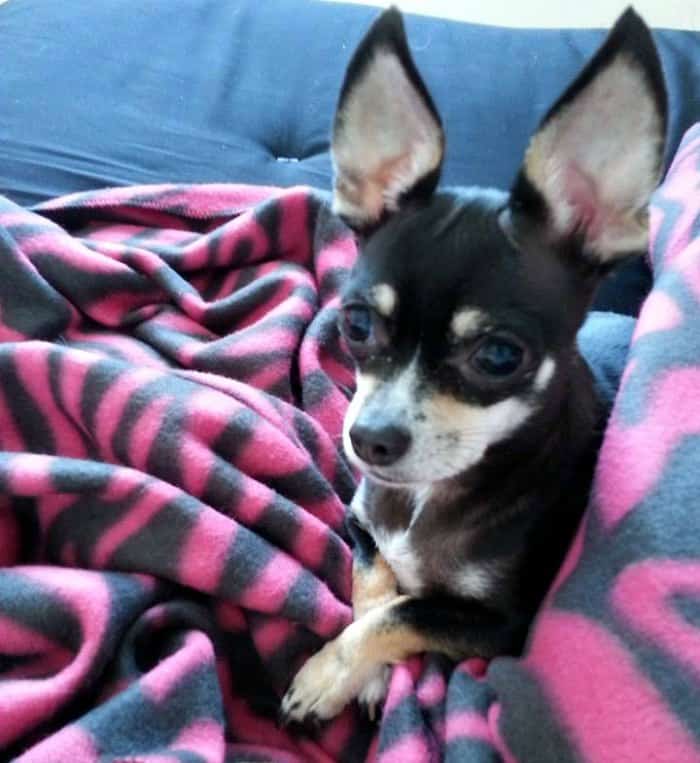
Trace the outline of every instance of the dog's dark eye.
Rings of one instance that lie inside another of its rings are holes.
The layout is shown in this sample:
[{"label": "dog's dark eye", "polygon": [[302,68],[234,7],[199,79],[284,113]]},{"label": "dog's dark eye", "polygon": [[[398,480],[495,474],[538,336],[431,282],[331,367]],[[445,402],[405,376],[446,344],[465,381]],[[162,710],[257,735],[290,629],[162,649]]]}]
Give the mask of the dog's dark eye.
[{"label": "dog's dark eye", "polygon": [[494,336],[483,339],[469,358],[469,363],[474,370],[483,375],[500,379],[504,379],[516,373],[523,363],[525,353],[523,347],[510,339],[503,337]]},{"label": "dog's dark eye", "polygon": [[350,305],[343,308],[340,324],[342,332],[348,341],[353,344],[362,344],[366,343],[371,339],[373,331],[373,323],[371,311],[368,307],[361,305]]}]

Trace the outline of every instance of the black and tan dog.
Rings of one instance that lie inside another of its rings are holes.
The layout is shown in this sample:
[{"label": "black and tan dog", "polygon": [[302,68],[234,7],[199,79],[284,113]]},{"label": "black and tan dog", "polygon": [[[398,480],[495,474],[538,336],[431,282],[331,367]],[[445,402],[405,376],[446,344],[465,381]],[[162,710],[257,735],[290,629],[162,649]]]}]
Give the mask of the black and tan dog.
[{"label": "black and tan dog", "polygon": [[576,337],[599,279],[616,261],[647,248],[648,202],[661,171],[666,123],[666,96],[659,59],[648,28],[632,10],[625,12],[590,63],[546,115],[532,139],[510,194],[481,188],[436,192],[444,150],[444,137],[438,112],[411,58],[399,12],[393,9],[381,14],[354,55],[341,91],[332,144],[335,173],[334,208],[358,234],[362,253],[344,294],[341,328],[357,363],[357,390],[345,419],[344,444],[348,457],[364,476],[349,512],[349,531],[355,543],[353,595],[355,621],[304,665],[282,701],[285,720],[328,719],[356,696],[372,708],[384,699],[389,665],[418,652],[437,651],[456,658],[519,653],[528,627],[569,546],[587,500],[601,422],[590,373],[577,350]]}]

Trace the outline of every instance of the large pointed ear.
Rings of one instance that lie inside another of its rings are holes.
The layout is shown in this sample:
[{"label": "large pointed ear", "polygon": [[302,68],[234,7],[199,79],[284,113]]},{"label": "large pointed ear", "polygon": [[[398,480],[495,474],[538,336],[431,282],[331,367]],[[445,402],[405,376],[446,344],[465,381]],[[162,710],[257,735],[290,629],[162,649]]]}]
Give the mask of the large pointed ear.
[{"label": "large pointed ear", "polygon": [[388,213],[396,211],[402,202],[412,196],[430,196],[438,182],[444,151],[444,139],[440,117],[411,57],[401,16],[398,10],[392,7],[379,16],[359,46],[349,65],[342,88],[333,128],[332,153],[335,174],[333,209],[357,230],[365,230],[375,225]]},{"label": "large pointed ear", "polygon": [[666,94],[660,61],[650,31],[640,17],[630,8],[620,18],[599,50],[574,82],[548,112],[532,138],[522,167],[511,192],[511,218],[517,229],[518,222],[541,225],[551,241],[576,236],[587,258],[601,264],[608,264],[625,255],[646,251],[648,236],[648,202],[659,180],[663,162],[667,115]]}]

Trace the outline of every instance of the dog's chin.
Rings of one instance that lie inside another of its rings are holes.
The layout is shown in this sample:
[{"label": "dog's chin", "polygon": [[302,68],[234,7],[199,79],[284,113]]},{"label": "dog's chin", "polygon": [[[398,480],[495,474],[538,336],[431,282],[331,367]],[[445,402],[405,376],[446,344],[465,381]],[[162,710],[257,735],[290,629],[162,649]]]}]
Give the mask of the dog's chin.
[{"label": "dog's chin", "polygon": [[371,465],[359,458],[355,452],[350,448],[345,447],[345,451],[349,461],[361,474],[365,478],[376,484],[386,487],[397,489],[412,489],[423,488],[435,482],[440,482],[443,480],[433,480],[422,478],[418,475],[409,475],[397,469],[391,468],[382,468]]},{"label": "dog's chin", "polygon": [[371,481],[383,486],[398,489],[407,489],[414,488],[424,483],[416,481],[408,481],[404,479],[398,479],[380,474],[367,466],[362,472],[364,477]]}]

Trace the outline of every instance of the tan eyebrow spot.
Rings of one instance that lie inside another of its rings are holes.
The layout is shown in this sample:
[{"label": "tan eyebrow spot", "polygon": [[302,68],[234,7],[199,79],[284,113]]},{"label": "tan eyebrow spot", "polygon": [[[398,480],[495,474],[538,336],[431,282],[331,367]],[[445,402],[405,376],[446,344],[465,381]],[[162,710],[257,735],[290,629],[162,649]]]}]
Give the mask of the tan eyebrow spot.
[{"label": "tan eyebrow spot", "polygon": [[372,289],[370,296],[378,312],[385,317],[390,317],[396,309],[398,298],[395,289],[388,284],[384,283],[376,284]]},{"label": "tan eyebrow spot", "polygon": [[451,330],[456,337],[462,338],[469,334],[477,331],[484,326],[488,319],[486,314],[482,311],[474,308],[464,308],[457,311],[453,316],[451,323]]}]

